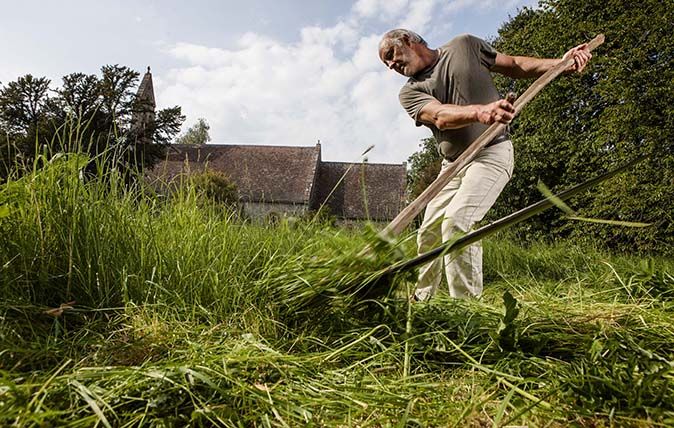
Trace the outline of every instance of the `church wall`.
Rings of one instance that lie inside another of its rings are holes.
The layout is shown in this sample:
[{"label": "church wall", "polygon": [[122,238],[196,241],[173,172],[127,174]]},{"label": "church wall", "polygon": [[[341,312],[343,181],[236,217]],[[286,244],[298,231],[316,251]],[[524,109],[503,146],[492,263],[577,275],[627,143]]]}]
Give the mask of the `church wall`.
[{"label": "church wall", "polygon": [[266,219],[269,215],[290,216],[300,216],[308,211],[308,205],[304,204],[276,203],[252,202],[243,202],[243,209],[245,214],[252,219]]}]

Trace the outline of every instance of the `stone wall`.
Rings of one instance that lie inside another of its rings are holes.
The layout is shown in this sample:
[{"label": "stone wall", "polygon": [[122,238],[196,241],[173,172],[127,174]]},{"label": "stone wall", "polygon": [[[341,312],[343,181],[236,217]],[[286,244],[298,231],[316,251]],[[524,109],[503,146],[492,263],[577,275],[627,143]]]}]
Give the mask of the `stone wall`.
[{"label": "stone wall", "polygon": [[300,216],[306,213],[308,209],[308,205],[304,204],[278,203],[246,202],[242,202],[244,214],[252,219],[259,220],[264,220],[273,215],[279,215],[280,217],[295,216]]}]

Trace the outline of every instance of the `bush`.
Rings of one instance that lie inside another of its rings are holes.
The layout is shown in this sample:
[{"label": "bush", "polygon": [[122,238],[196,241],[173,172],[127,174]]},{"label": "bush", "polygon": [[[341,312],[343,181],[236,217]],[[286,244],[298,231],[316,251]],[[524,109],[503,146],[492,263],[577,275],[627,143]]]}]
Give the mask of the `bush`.
[{"label": "bush", "polygon": [[228,176],[221,172],[206,169],[204,172],[192,173],[189,177],[189,182],[199,194],[213,202],[233,207],[238,204],[238,192],[235,184],[230,180]]}]

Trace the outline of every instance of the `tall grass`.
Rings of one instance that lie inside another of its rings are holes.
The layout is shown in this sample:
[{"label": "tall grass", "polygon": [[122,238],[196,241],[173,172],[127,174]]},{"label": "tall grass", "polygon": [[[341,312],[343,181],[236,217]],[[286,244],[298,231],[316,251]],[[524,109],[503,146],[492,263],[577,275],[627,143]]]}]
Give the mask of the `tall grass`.
[{"label": "tall grass", "polygon": [[[189,185],[168,196],[140,184],[129,188],[117,171],[101,169],[95,179],[83,180],[79,172],[87,159],[75,154],[38,158],[33,168],[1,185],[0,202],[7,212],[0,222],[0,425],[33,426],[495,426],[518,425],[541,426],[664,426],[674,423],[674,329],[671,323],[674,262],[663,259],[644,260],[564,243],[522,248],[507,234],[485,242],[486,292],[481,299],[462,301],[440,297],[427,303],[410,304],[403,290],[413,286],[413,277],[397,277],[398,291],[372,299],[364,292],[347,303],[338,296],[340,278],[365,282],[383,265],[415,255],[412,240],[384,243],[367,258],[351,257],[373,241],[372,233],[345,231],[312,221],[264,225],[248,222],[222,207],[208,202]],[[299,294],[287,286],[306,285],[307,276],[322,292]]]}]

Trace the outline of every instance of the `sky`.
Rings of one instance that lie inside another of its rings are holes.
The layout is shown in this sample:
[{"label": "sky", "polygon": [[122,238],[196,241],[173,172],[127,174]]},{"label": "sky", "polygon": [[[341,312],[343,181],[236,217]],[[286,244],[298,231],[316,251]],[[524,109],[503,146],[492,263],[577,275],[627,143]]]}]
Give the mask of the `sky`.
[{"label": "sky", "polygon": [[0,80],[3,84],[26,74],[51,78],[53,89],[61,85],[61,76],[74,72],[98,74],[101,66],[108,64],[125,65],[140,72],[151,66],[158,109],[179,104],[187,118],[182,131],[203,117],[210,124],[211,143],[308,146],[321,142],[323,161],[358,161],[365,148],[375,145],[368,155],[368,162],[401,163],[417,150],[421,139],[431,135],[425,127],[415,127],[398,102],[397,95],[406,78],[386,68],[377,57],[377,46],[382,34],[391,28],[408,28],[422,35],[432,47],[440,46],[458,34],[469,33],[488,39],[496,36],[499,27],[523,7],[535,7],[536,0],[301,0],[193,1],[123,0],[108,2],[98,0],[24,1],[0,0]]}]

